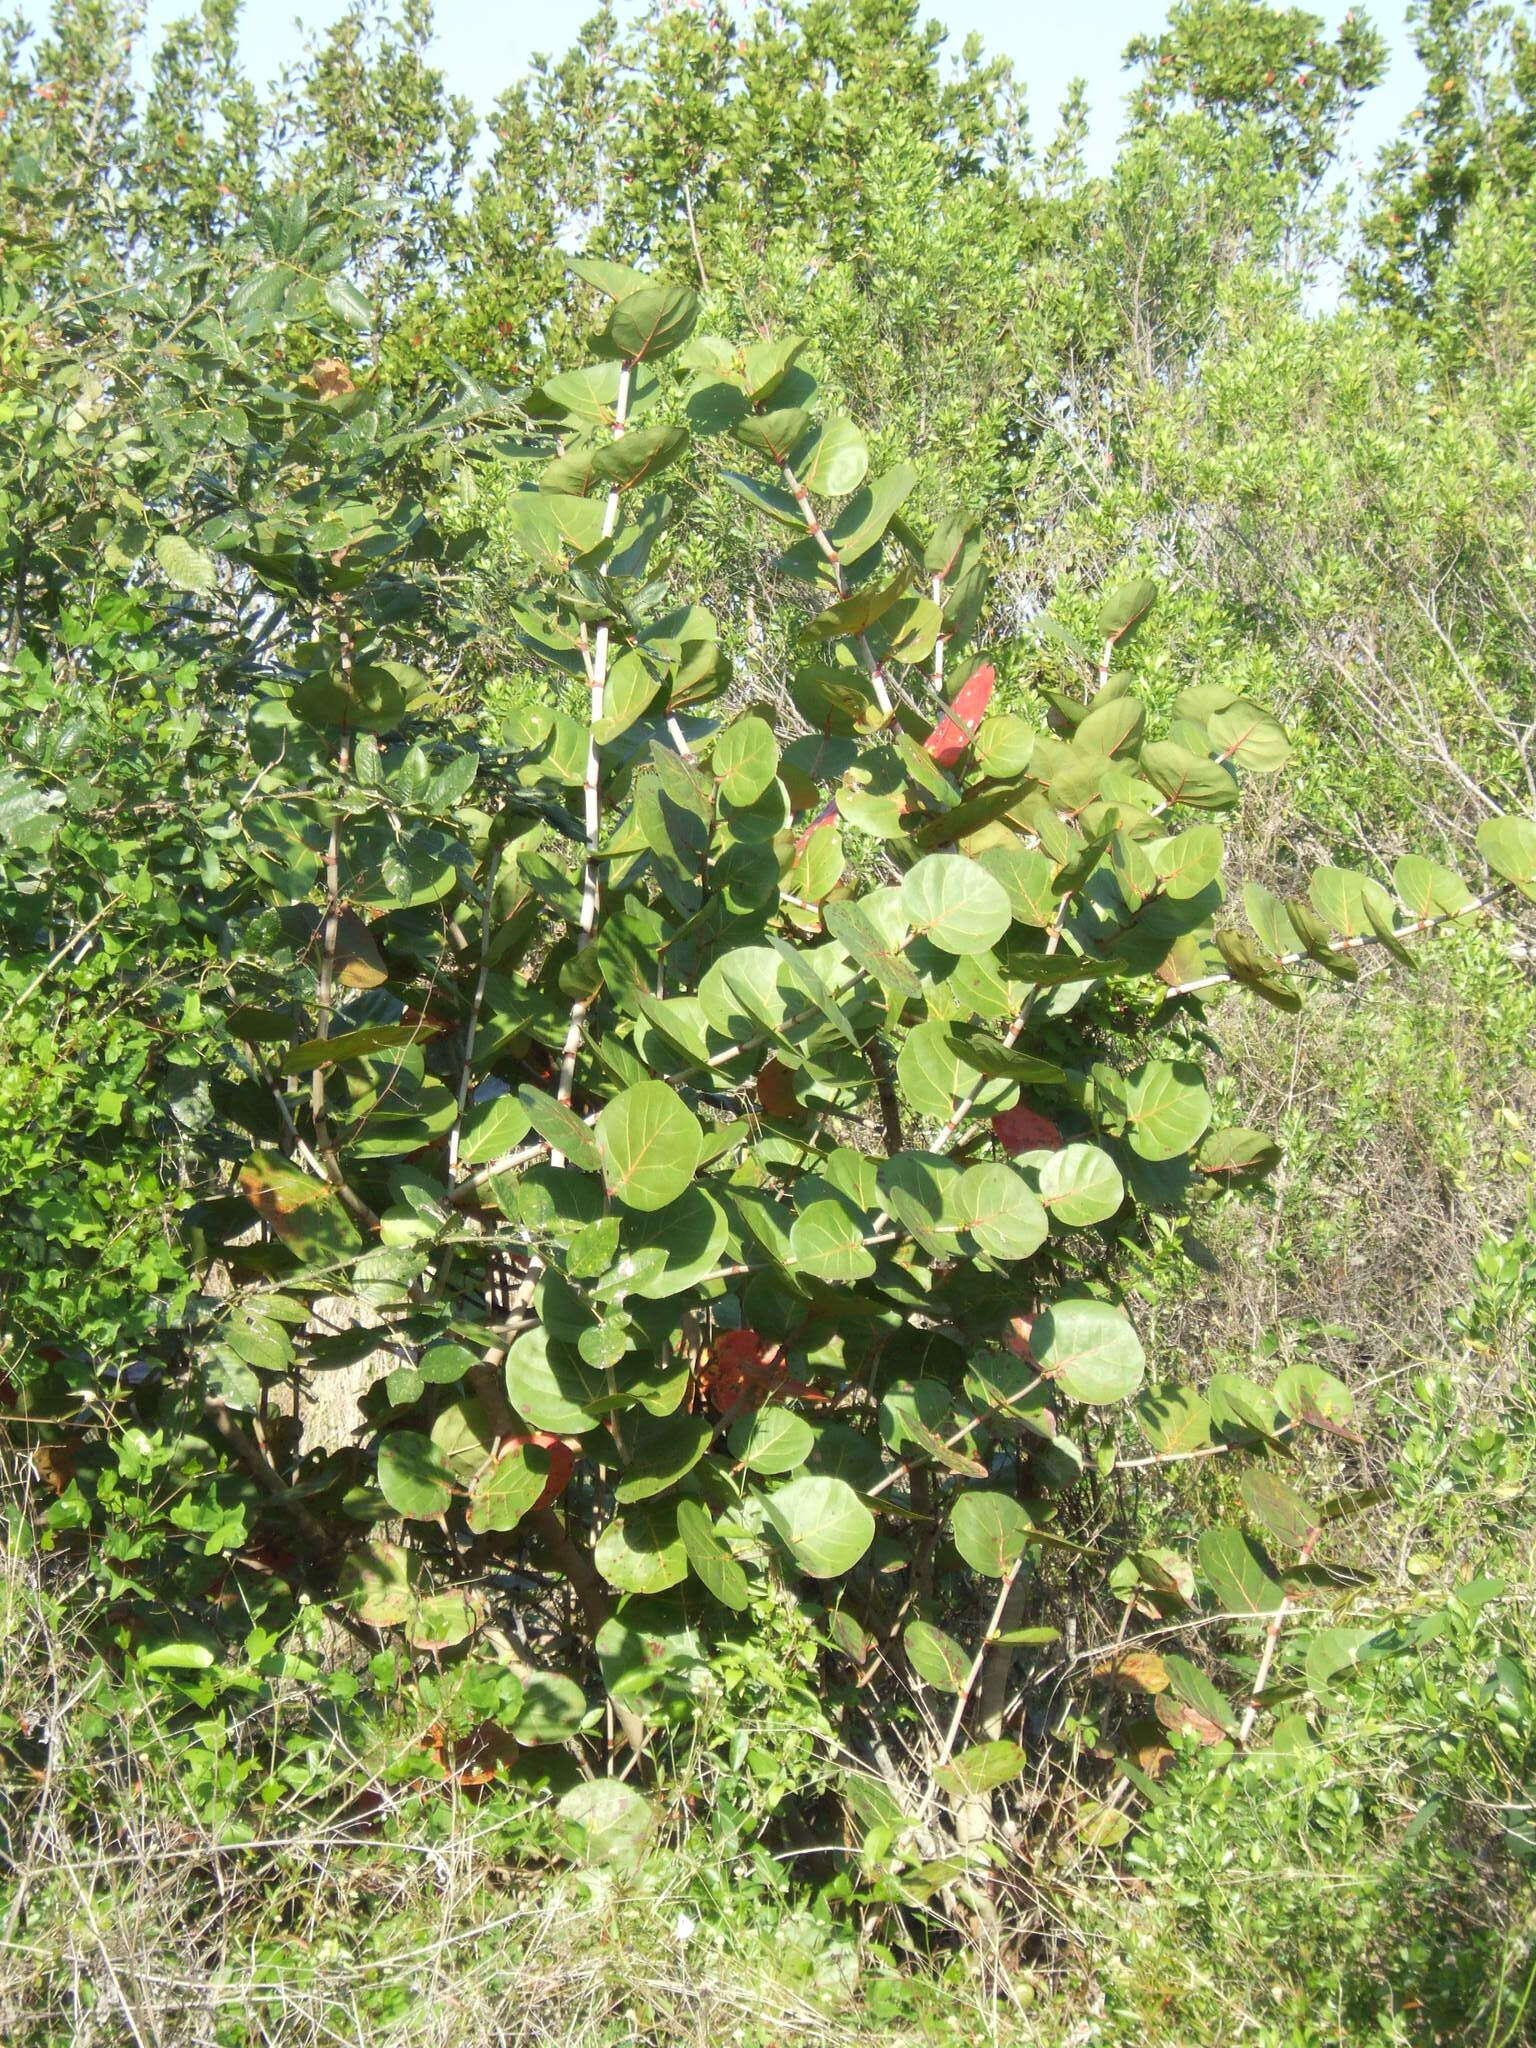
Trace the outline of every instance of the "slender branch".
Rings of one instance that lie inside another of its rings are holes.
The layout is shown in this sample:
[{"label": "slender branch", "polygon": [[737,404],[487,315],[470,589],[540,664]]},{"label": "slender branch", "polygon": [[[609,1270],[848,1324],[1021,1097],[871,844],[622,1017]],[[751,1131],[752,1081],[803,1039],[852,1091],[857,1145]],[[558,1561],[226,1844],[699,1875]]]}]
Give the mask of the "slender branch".
[{"label": "slender branch", "polygon": [[[839,600],[847,598],[849,587],[838,551],[817,517],[809,492],[786,460],[779,464],[782,479],[798,505],[809,536],[814,540],[832,570]],[[870,679],[878,707],[884,717],[890,717],[894,709],[883,667],[875,656],[866,635],[861,632],[855,636],[857,648]]]},{"label": "slender branch", "polygon": [[[597,729],[603,716],[610,643],[610,622],[605,618],[599,626],[587,664],[590,696],[587,756],[584,781],[584,817],[586,844],[582,900],[578,930],[578,951],[584,951],[593,941],[598,920],[601,871],[599,852],[601,824],[600,761]],[[569,1107],[574,1089],[575,1072],[591,999],[579,995],[572,1004],[562,1053],[556,1100]],[[626,430],[633,378],[633,364],[621,365],[612,438],[621,439]],[[620,494],[616,483],[608,494],[600,540],[610,542],[616,529]],[[563,1155],[553,1153],[554,1164],[563,1164]]]},{"label": "slender branch", "polygon": [[490,929],[501,854],[499,845],[493,850],[489,859],[481,917],[479,966],[465,1031],[465,1042],[457,1095],[456,1112],[448,1143],[448,1177],[451,1184],[456,1171],[464,1116],[471,1085],[478,1021],[489,974]]},{"label": "slender branch", "polygon": [[[1238,1737],[1240,1743],[1247,1743],[1260,1708],[1260,1703],[1277,1650],[1283,1624],[1291,1605],[1289,1592],[1283,1596],[1270,1621],[1250,1697],[1239,1724]],[[1323,1531],[1319,1524],[1309,1531],[1298,1556],[1298,1567],[1306,1566]]]},{"label": "slender branch", "polygon": [[0,1014],[0,1024],[6,1024],[37,992],[50,975],[74,949],[123,898],[119,892],[106,899],[94,914],[57,947],[27,985]]},{"label": "slender branch", "polygon": [[937,1762],[936,1769],[950,1761],[972,1694],[993,1650],[999,1647],[995,1638],[1013,1625],[1008,1617],[1017,1599],[1021,1599],[1024,1591],[1023,1574],[1029,1553],[1027,1544],[1020,1552],[1001,1587],[987,1628],[956,1699]]}]

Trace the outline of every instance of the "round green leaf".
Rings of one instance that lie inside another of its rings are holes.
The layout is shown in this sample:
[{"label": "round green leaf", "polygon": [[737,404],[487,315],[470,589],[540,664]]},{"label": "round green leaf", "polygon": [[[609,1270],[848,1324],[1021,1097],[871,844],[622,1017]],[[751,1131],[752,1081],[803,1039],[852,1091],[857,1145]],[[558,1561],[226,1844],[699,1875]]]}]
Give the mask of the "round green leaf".
[{"label": "round green leaf", "polygon": [[680,1582],[688,1574],[686,1551],[678,1534],[674,1509],[671,1503],[647,1502],[626,1508],[611,1521],[599,1537],[592,1553],[599,1572],[608,1583],[628,1593],[656,1593]]},{"label": "round green leaf", "polygon": [[811,1203],[795,1220],[790,1233],[790,1254],[795,1270],[802,1275],[831,1284],[848,1284],[874,1273],[877,1261],[863,1242],[863,1225],[858,1215],[839,1201],[829,1199]]},{"label": "round green leaf", "polygon": [[379,1445],[377,1457],[377,1479],[387,1504],[406,1519],[435,1520],[445,1513],[454,1495],[453,1473],[432,1440],[417,1431],[401,1430],[386,1436]]},{"label": "round green leaf", "polygon": [[1030,1518],[1017,1500],[999,1492],[983,1490],[963,1493],[956,1502],[951,1519],[951,1536],[960,1555],[972,1568],[990,1578],[1004,1578],[1012,1567],[1034,1529]]},{"label": "round green leaf", "polygon": [[405,1621],[413,1603],[415,1574],[412,1554],[396,1544],[373,1540],[347,1556],[338,1579],[338,1595],[357,1619],[375,1628],[399,1625]]},{"label": "round green leaf", "polygon": [[1038,1248],[1048,1234],[1048,1223],[1044,1207],[1020,1174],[1008,1165],[995,1162],[975,1165],[963,1173],[956,1198],[961,1220],[984,1251],[1001,1260],[1025,1259]]},{"label": "round green leaf", "polygon": [[805,1463],[815,1443],[815,1433],[804,1417],[782,1406],[764,1406],[751,1415],[742,1417],[731,1429],[728,1442],[733,1456],[748,1470],[766,1475],[775,1475],[795,1470]]},{"label": "round green leaf", "polygon": [[1207,730],[1214,747],[1222,759],[1231,759],[1250,773],[1271,774],[1283,768],[1290,755],[1290,745],[1282,726],[1260,707],[1246,700],[1239,699],[1214,713],[1208,721]]},{"label": "round green leaf", "polygon": [[760,718],[750,715],[738,718],[719,735],[709,759],[709,767],[721,786],[721,794],[730,805],[745,807],[755,802],[775,779],[778,771],[778,747],[771,728]]},{"label": "round green leaf", "polygon": [[561,1343],[551,1346],[547,1331],[540,1326],[519,1335],[508,1353],[504,1373],[508,1401],[531,1428],[562,1434],[580,1434],[596,1426],[607,1405],[605,1376]]},{"label": "round green leaf", "polygon": [[1151,1061],[1136,1069],[1125,1082],[1123,1100],[1131,1147],[1141,1157],[1154,1162],[1185,1155],[1209,1126],[1212,1106],[1199,1069],[1188,1062]]},{"label": "round green leaf", "polygon": [[1055,1382],[1070,1399],[1095,1406],[1126,1400],[1139,1389],[1144,1371],[1144,1352],[1134,1329],[1122,1310],[1088,1297],[1059,1302],[1034,1320],[1029,1343],[1043,1375]]},{"label": "round green leaf", "polygon": [[646,1080],[627,1089],[606,1106],[597,1119],[596,1142],[606,1186],[611,1194],[636,1210],[659,1210],[680,1196],[692,1181],[704,1143],[699,1120],[671,1087],[661,1081]]},{"label": "round green leaf", "polygon": [[1023,1774],[1029,1760],[1019,1743],[1007,1740],[994,1740],[967,1746],[948,1764],[937,1769],[934,1774],[935,1781],[954,1797],[965,1798],[977,1797],[1015,1780]]},{"label": "round green leaf", "polygon": [[1485,820],[1478,828],[1476,839],[1478,849],[1489,866],[1502,879],[1512,883],[1526,895],[1536,898],[1536,821],[1514,814]]},{"label": "round green leaf", "polygon": [[520,1446],[489,1465],[472,1484],[467,1509],[468,1526],[476,1533],[510,1531],[533,1507],[543,1493],[549,1475],[549,1452],[534,1446]]},{"label": "round green leaf", "polygon": [[638,1790],[617,1778],[601,1777],[577,1785],[560,1798],[555,1809],[579,1855],[589,1863],[636,1865],[642,1858],[655,1821],[650,1804]]},{"label": "round green leaf", "polygon": [[901,904],[916,933],[944,951],[962,956],[985,952],[1008,931],[1013,917],[1007,892],[988,870],[961,854],[933,854],[920,859],[904,878],[901,888]]},{"label": "round green leaf", "polygon": [[523,1678],[523,1701],[512,1732],[520,1744],[530,1746],[567,1741],[578,1732],[587,1713],[587,1702],[581,1687],[571,1679],[559,1673],[528,1671]]},{"label": "round green leaf", "polygon": [[1028,1155],[1031,1160],[1040,1159],[1037,1180],[1038,1197],[1052,1220],[1076,1228],[1104,1222],[1120,1208],[1124,1198],[1124,1182],[1113,1160],[1099,1147],[1086,1143],[1071,1143],[1049,1154]]},{"label": "round green leaf", "polygon": [[875,1526],[872,1512],[845,1481],[830,1477],[803,1476],[789,1482],[765,1499],[766,1512],[801,1569],[815,1578],[841,1577],[859,1561],[873,1539]]},{"label": "round green leaf", "polygon": [[868,447],[861,432],[852,420],[841,415],[825,421],[808,440],[795,450],[793,460],[798,479],[806,489],[827,495],[842,496],[855,492],[863,482],[868,470]]},{"label": "round green leaf", "polygon": [[1270,1572],[1269,1562],[1257,1544],[1242,1532],[1229,1526],[1204,1530],[1196,1548],[1201,1571],[1217,1600],[1229,1611],[1238,1614],[1260,1614],[1274,1612],[1284,1598],[1284,1588]]}]

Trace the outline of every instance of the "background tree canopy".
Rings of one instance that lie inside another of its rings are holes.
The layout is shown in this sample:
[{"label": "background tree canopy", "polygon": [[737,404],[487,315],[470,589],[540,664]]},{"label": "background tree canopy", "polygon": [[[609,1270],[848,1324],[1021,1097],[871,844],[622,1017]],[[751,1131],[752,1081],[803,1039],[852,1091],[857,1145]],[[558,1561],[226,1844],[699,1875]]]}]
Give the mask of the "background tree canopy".
[{"label": "background tree canopy", "polygon": [[892,0],[603,12],[477,117],[436,69],[425,0],[349,8],[274,88],[241,68],[237,0],[211,0],[152,40],[116,0],[58,0],[46,30],[5,25],[0,108],[0,1418],[7,1538],[0,1704],[1,2023],[11,2040],[1068,2039],[1088,2000],[1107,2040],[1515,2041],[1530,2021],[1536,1716],[1529,1673],[1536,1310],[1530,902],[1536,896],[1535,63],[1525,9],[1435,0],[1411,14],[1425,101],[1359,187],[1343,166],[1386,50],[1375,25],[1239,0],[1181,0],[1128,46],[1125,133],[1091,173],[1082,92],[1033,133],[1010,65]]}]

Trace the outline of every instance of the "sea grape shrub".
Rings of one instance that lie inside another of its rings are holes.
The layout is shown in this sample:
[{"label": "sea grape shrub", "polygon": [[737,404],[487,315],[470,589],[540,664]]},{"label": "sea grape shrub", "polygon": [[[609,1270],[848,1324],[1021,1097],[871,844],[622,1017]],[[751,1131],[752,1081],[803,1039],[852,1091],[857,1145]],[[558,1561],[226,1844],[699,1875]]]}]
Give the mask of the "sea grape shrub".
[{"label": "sea grape shrub", "polygon": [[[827,1656],[845,1676],[885,1669],[950,1697],[928,1760],[957,1806],[988,1796],[1024,1759],[1000,1734],[1004,1681],[1052,1632],[1025,1622],[1058,1571],[1094,1572],[1143,1615],[1246,1615],[1268,1643],[1327,1522],[1275,1468],[1353,1433],[1348,1391],[1316,1368],[1151,1387],[1115,1250],[1265,1176],[1279,1155],[1266,1135],[1220,1123],[1203,1069],[1209,994],[1236,985],[1275,1005],[1483,902],[1448,868],[1410,857],[1384,882],[1326,867],[1293,896],[1224,890],[1224,830],[1246,777],[1282,769],[1287,739],[1267,711],[1202,678],[1154,726],[1131,685],[1132,644],[1157,595],[1144,578],[1109,593],[1086,639],[1056,635],[1060,687],[1000,693],[977,640],[989,617],[982,539],[961,517],[920,525],[909,464],[876,471],[859,427],[822,407],[799,338],[735,344],[699,333],[696,295],[608,262],[574,264],[600,306],[591,359],[520,395],[517,432],[445,424],[460,466],[490,457],[517,477],[495,516],[519,566],[516,629],[544,681],[494,733],[453,720],[431,667],[401,658],[413,575],[451,550],[433,510],[358,466],[384,399],[351,381],[307,416],[300,462],[263,469],[261,519],[235,504],[191,537],[279,607],[283,656],[248,713],[247,799],[228,852],[245,873],[231,916],[231,1069],[220,1100],[246,1141],[234,1193],[201,1212],[206,1241],[235,1283],[203,1355],[208,1396],[257,1451],[275,1390],[340,1366],[372,1365],[356,1443],[306,1454],[275,1495],[359,1621],[434,1653],[482,1643],[520,1672],[519,1741],[554,1742],[595,1727],[605,1691],[632,1743],[677,1709],[684,1675],[721,1632],[752,1630],[786,1594],[825,1619]],[[774,586],[799,622],[786,678],[732,668],[730,631],[676,587],[678,525],[697,488],[735,492],[775,541]],[[1120,1465],[1222,1450],[1251,1465],[1242,1523],[1210,1529],[1190,1557],[1107,1548],[1101,1489]],[[1195,1662],[1147,1657],[1134,1679],[1170,1725],[1212,1740],[1250,1733]],[[1536,826],[1503,818],[1483,834],[1496,888],[1536,888]],[[957,1642],[937,1591],[963,1570],[989,1584],[990,1625]]]}]

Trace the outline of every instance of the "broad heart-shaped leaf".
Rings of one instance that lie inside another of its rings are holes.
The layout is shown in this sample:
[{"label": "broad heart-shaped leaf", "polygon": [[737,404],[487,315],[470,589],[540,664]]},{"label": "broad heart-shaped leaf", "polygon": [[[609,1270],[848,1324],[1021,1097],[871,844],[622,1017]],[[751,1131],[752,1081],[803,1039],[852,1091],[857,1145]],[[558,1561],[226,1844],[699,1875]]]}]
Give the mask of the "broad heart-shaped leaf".
[{"label": "broad heart-shaped leaf", "polygon": [[976,862],[959,854],[933,854],[920,859],[904,878],[901,889],[902,908],[912,922],[916,936],[923,937],[947,953],[963,956],[985,952],[1006,933],[1013,919],[1008,895],[996,878]]},{"label": "broad heart-shaped leaf", "polygon": [[670,285],[648,284],[619,298],[593,345],[597,353],[630,361],[655,358],[682,345],[693,330],[699,310],[699,300],[694,292]]},{"label": "broad heart-shaped leaf", "polygon": [[843,416],[834,416],[819,425],[794,453],[793,466],[802,485],[808,490],[834,496],[846,496],[857,490],[864,480],[868,469],[868,447],[861,432],[853,421]]},{"label": "broad heart-shaped leaf", "polygon": [[1049,1153],[1026,1154],[1025,1163],[1032,1166],[1038,1161],[1037,1188],[1039,1199],[1052,1221],[1075,1227],[1085,1227],[1105,1221],[1119,1209],[1124,1199],[1124,1182],[1113,1160],[1099,1147],[1086,1143],[1072,1143]]},{"label": "broad heart-shaped leaf", "polygon": [[1279,1607],[1284,1597],[1284,1588],[1272,1574],[1266,1556],[1256,1543],[1240,1530],[1225,1526],[1204,1530],[1197,1543],[1197,1556],[1201,1572],[1219,1603],[1233,1614],[1267,1614]]},{"label": "broad heart-shaped leaf", "polygon": [[608,1192],[630,1207],[646,1211],[661,1209],[681,1195],[693,1179],[703,1147],[703,1133],[698,1119],[671,1087],[660,1081],[647,1080],[636,1083],[605,1106],[596,1123],[596,1144]]},{"label": "broad heart-shaped leaf", "polygon": [[874,1516],[849,1483],[834,1477],[801,1476],[764,1498],[766,1512],[801,1570],[816,1578],[841,1577],[859,1561],[874,1538]]},{"label": "broad heart-shaped leaf", "polygon": [[738,1420],[731,1429],[728,1440],[731,1453],[746,1469],[765,1475],[775,1475],[795,1470],[805,1463],[815,1444],[815,1432],[803,1416],[781,1406],[765,1405],[752,1414]]},{"label": "broad heart-shaped leaf", "polygon": [[1027,1765],[1027,1755],[1018,1743],[1010,1740],[993,1740],[970,1745],[934,1773],[935,1782],[953,1797],[962,1798],[978,1797],[1015,1780],[1022,1775]]},{"label": "broad heart-shaped leaf", "polygon": [[863,1227],[858,1215],[834,1199],[812,1202],[795,1220],[790,1233],[790,1254],[796,1271],[806,1277],[832,1284],[848,1284],[874,1273],[877,1261],[863,1242]]},{"label": "broad heart-shaped leaf", "polygon": [[1302,1496],[1270,1471],[1255,1469],[1244,1474],[1239,1482],[1239,1492],[1246,1506],[1267,1533],[1287,1548],[1301,1550],[1321,1523],[1318,1511]]},{"label": "broad heart-shaped leaf", "polygon": [[941,1691],[958,1694],[964,1685],[972,1660],[958,1642],[944,1631],[921,1620],[909,1623],[903,1633],[903,1643],[912,1668],[923,1681]]},{"label": "broad heart-shaped leaf", "polygon": [[988,1490],[962,1492],[955,1504],[951,1520],[951,1537],[963,1560],[986,1577],[1005,1578],[1033,1532],[1033,1523],[1020,1503],[1009,1495]]},{"label": "broad heart-shaped leaf", "polygon": [[1039,1247],[1049,1233],[1046,1212],[1022,1176],[1011,1167],[996,1161],[969,1167],[961,1177],[955,1203],[961,1221],[985,1252],[1001,1260],[1025,1259]]},{"label": "broad heart-shaped leaf", "polygon": [[1477,849],[1493,871],[1503,880],[1514,884],[1524,894],[1536,900],[1536,821],[1515,814],[1484,820],[1476,834]]},{"label": "broad heart-shaped leaf", "polygon": [[1267,774],[1278,772],[1288,760],[1291,749],[1283,727],[1260,707],[1241,698],[1214,712],[1207,723],[1207,732],[1221,759],[1232,760],[1250,773]]},{"label": "broad heart-shaped leaf", "polygon": [[254,1151],[239,1175],[240,1192],[284,1245],[306,1266],[330,1266],[354,1256],[361,1247],[359,1234],[332,1187],[294,1167],[275,1152]]},{"label": "broad heart-shaped leaf", "polygon": [[1060,1301],[1033,1320],[1029,1343],[1043,1375],[1057,1384],[1069,1398],[1094,1406],[1127,1400],[1141,1385],[1144,1369],[1144,1352],[1135,1330],[1122,1310],[1089,1297]]},{"label": "broad heart-shaped leaf", "polygon": [[453,1474],[440,1452],[428,1437],[416,1431],[398,1430],[383,1438],[377,1452],[377,1479],[385,1500],[399,1514],[411,1520],[436,1520],[446,1512],[455,1492]]},{"label": "broad heart-shaped leaf", "polygon": [[1136,1069],[1124,1084],[1123,1100],[1131,1147],[1142,1158],[1157,1162],[1181,1156],[1190,1150],[1210,1124],[1211,1104],[1200,1069],[1187,1062],[1151,1061]]},{"label": "broad heart-shaped leaf", "polygon": [[717,1600],[734,1611],[743,1611],[751,1602],[745,1573],[718,1536],[707,1510],[698,1502],[684,1496],[676,1504],[677,1529],[694,1573]]},{"label": "broad heart-shaped leaf", "polygon": [[602,1577],[621,1591],[640,1594],[660,1592],[686,1578],[688,1566],[686,1552],[677,1531],[674,1503],[650,1501],[624,1508],[606,1527],[594,1545],[593,1558]]}]

